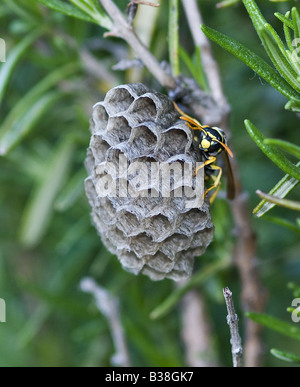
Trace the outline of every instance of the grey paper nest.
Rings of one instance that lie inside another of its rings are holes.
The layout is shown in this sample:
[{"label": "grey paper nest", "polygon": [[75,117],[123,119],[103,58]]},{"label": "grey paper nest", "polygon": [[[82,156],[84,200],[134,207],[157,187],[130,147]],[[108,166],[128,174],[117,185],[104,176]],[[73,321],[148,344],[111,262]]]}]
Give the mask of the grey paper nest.
[{"label": "grey paper nest", "polygon": [[[189,277],[192,273],[195,257],[203,254],[212,240],[214,228],[211,218],[207,201],[195,208],[188,208],[186,194],[176,195],[183,185],[195,185],[194,179],[189,183],[178,181],[171,177],[168,181],[160,181],[159,186],[147,177],[151,167],[163,162],[169,165],[188,163],[199,161],[199,154],[192,145],[192,134],[186,123],[179,119],[179,115],[169,98],[148,88],[142,84],[130,84],[116,87],[108,92],[103,102],[97,103],[94,107],[91,128],[92,134],[86,162],[89,177],[85,181],[86,193],[92,209],[92,221],[108,250],[117,256],[124,269],[135,274],[143,273],[153,280],[172,279],[177,281]],[[142,179],[137,180],[136,163],[147,168]],[[170,197],[161,197],[165,183],[171,187]],[[130,194],[120,194],[124,186]],[[109,187],[122,187],[111,192]],[[105,192],[99,191],[100,186]],[[123,163],[119,168],[121,158]]]}]

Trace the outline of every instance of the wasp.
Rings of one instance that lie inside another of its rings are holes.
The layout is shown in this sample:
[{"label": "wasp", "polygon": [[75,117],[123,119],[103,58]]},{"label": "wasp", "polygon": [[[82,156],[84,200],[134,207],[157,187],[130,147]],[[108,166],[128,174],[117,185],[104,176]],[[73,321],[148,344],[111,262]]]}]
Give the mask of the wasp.
[{"label": "wasp", "polygon": [[226,136],[223,130],[217,127],[212,127],[208,125],[203,125],[197,120],[187,115],[179,108],[175,102],[173,103],[177,111],[181,114],[180,119],[184,120],[193,132],[193,139],[195,144],[202,154],[205,160],[203,164],[196,169],[195,174],[202,168],[205,168],[206,177],[211,177],[213,181],[213,185],[204,192],[204,198],[211,190],[216,189],[210,199],[211,204],[217,195],[221,184],[221,179],[223,171],[221,167],[216,164],[217,158],[215,157],[225,150],[224,153],[227,171],[227,195],[228,199],[233,200],[235,196],[235,187],[231,165],[228,155],[233,158],[233,154],[227,144]]}]

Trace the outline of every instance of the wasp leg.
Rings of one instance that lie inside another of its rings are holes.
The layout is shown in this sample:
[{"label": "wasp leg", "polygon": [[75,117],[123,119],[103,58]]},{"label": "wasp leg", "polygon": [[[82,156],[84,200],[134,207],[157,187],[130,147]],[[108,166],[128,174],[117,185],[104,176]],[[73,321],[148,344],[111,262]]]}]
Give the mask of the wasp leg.
[{"label": "wasp leg", "polygon": [[[210,203],[212,204],[214,201],[218,193],[221,186],[220,181],[219,184],[217,186],[215,191],[210,198]],[[211,176],[213,179],[215,183],[217,178],[217,177],[213,175]]]},{"label": "wasp leg", "polygon": [[212,195],[211,199],[211,203],[213,202],[220,187],[220,183],[222,174],[222,168],[216,165],[211,165],[211,168],[215,170],[219,171],[217,176],[214,178],[214,182],[212,186],[208,189],[206,191],[204,194],[204,198],[206,196],[209,191],[216,188],[216,192]]},{"label": "wasp leg", "polygon": [[216,192],[212,195],[211,199],[211,203],[213,202],[218,192],[220,187],[220,183],[222,174],[222,168],[218,166],[213,164],[216,160],[216,158],[212,156],[201,165],[196,169],[195,174],[196,175],[198,171],[208,165],[214,170],[215,170],[219,171],[217,176],[213,177],[214,183],[210,188],[206,190],[203,196],[205,198],[208,192],[216,188]]},{"label": "wasp leg", "polygon": [[[213,164],[216,160],[216,158],[212,156],[210,156],[208,160],[207,160],[202,164],[195,170],[195,176],[201,168],[203,168],[208,165]],[[212,165],[211,167],[213,167]]]}]

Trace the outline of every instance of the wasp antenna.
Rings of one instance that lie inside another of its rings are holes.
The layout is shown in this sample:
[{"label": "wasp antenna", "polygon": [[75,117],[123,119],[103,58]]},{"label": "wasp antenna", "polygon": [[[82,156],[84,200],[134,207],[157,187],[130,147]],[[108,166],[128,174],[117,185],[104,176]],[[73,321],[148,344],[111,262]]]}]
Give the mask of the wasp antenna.
[{"label": "wasp antenna", "polygon": [[202,129],[202,126],[195,120],[185,115],[186,116],[181,116],[180,119],[185,120],[183,121],[189,122],[189,123],[194,125],[195,127],[195,129],[200,129],[198,130]]},{"label": "wasp antenna", "polygon": [[178,106],[174,101],[173,104],[177,111],[183,116],[186,114],[178,107]]},{"label": "wasp antenna", "polygon": [[183,112],[178,106],[174,101],[173,104],[176,109],[181,115],[180,119],[181,119],[194,125],[196,127],[190,129],[199,130],[204,130],[202,124],[201,126],[200,122],[188,115]]},{"label": "wasp antenna", "polygon": [[232,152],[228,146],[224,143],[216,139],[214,140],[216,141],[222,145],[230,156],[231,157],[233,158],[234,157]]}]

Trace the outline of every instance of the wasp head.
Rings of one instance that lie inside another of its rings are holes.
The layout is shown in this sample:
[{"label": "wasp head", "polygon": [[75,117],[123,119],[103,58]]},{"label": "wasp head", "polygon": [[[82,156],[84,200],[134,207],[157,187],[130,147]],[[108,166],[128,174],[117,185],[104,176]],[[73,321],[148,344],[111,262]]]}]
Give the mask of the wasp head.
[{"label": "wasp head", "polygon": [[226,148],[226,139],[225,134],[219,127],[202,126],[201,130],[194,137],[195,142],[196,142],[200,150],[209,156],[215,156],[221,152]]}]

